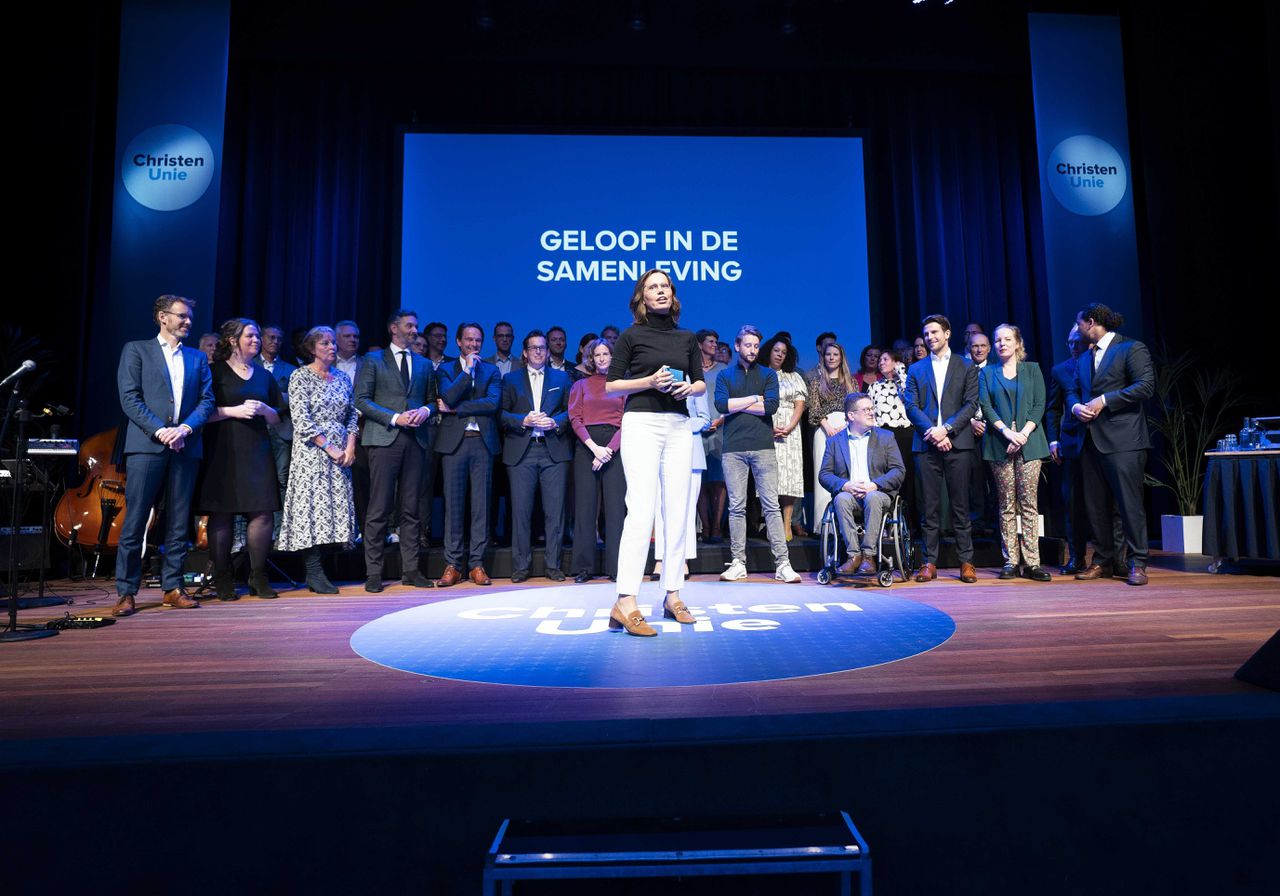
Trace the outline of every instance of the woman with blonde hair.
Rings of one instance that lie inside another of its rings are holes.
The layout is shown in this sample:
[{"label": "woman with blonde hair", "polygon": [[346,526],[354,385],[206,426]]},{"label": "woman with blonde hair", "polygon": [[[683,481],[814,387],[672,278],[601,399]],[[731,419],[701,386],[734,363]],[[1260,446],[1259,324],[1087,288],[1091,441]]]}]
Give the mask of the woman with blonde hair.
[{"label": "woman with blonde hair", "polygon": [[980,403],[987,426],[982,442],[982,457],[991,464],[996,486],[999,518],[1006,559],[1000,579],[1012,579],[1021,573],[1033,581],[1048,582],[1052,577],[1040,567],[1037,492],[1042,460],[1050,455],[1043,429],[1046,390],[1039,364],[1027,361],[1020,328],[1010,324],[1000,324],[993,333],[997,363],[990,363],[980,371],[979,382]]}]

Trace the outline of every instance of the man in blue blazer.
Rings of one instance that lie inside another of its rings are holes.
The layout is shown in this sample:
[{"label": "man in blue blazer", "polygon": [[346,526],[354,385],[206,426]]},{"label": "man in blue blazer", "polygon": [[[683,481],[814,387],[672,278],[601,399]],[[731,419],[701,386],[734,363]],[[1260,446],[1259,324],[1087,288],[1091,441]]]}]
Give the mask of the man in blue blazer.
[{"label": "man in blue blazer", "polygon": [[[831,493],[846,550],[847,560],[837,571],[843,575],[874,575],[877,571],[877,545],[883,518],[905,479],[905,466],[894,436],[888,430],[874,426],[874,404],[871,396],[863,393],[852,393],[845,398],[845,411],[848,422],[846,430],[829,437],[819,475],[819,483]],[[860,543],[856,537],[856,520],[859,510],[864,523],[864,534]]]},{"label": "man in blue blazer", "polygon": [[525,338],[523,344],[524,368],[516,367],[502,378],[501,420],[504,431],[503,461],[508,470],[512,501],[512,583],[528,580],[531,563],[531,530],[535,491],[540,485],[546,538],[544,554],[545,575],[553,581],[563,581],[565,576],[561,568],[566,487],[572,450],[567,407],[572,382],[567,373],[549,368],[547,337],[541,330],[533,330]]},{"label": "man in blue blazer", "polygon": [[484,331],[478,323],[466,322],[457,327],[456,340],[461,355],[455,360],[442,365],[437,372],[440,378],[438,407],[442,415],[435,437],[437,454],[441,456],[445,503],[445,571],[436,584],[440,587],[449,587],[463,581],[463,526],[464,508],[469,486],[471,499],[470,542],[466,577],[479,586],[492,583],[482,565],[489,538],[488,511],[494,458],[501,450],[498,423],[502,384],[498,368],[481,360]]},{"label": "man in blue blazer", "polygon": [[160,327],[156,338],[126,343],[118,367],[118,389],[121,406],[128,419],[124,447],[126,478],[125,492],[126,510],[121,528],[116,567],[117,600],[112,616],[127,616],[136,611],[135,598],[141,584],[141,560],[148,518],[162,491],[166,494],[165,550],[162,570],[163,606],[175,608],[194,608],[200,605],[182,591],[182,574],[187,552],[192,495],[202,456],[201,429],[215,409],[210,368],[205,353],[180,343],[190,332],[194,301],[179,296],[163,294],[153,304],[153,319]]},{"label": "man in blue blazer", "polygon": [[1112,498],[1118,504],[1129,556],[1128,585],[1147,585],[1148,542],[1143,488],[1147,453],[1150,443],[1143,403],[1155,393],[1155,377],[1150,352],[1143,343],[1123,337],[1115,330],[1123,324],[1123,316],[1098,302],[1084,307],[1077,315],[1077,329],[1093,347],[1077,361],[1076,379],[1066,401],[1073,416],[1083,424],[1082,464],[1086,507],[1096,546],[1092,564],[1075,578],[1089,581],[1113,575],[1117,559],[1111,540],[1097,534],[1110,531]]},{"label": "man in blue blazer", "polygon": [[969,510],[969,482],[975,438],[969,423],[977,410],[979,394],[977,372],[972,364],[950,350],[951,325],[945,316],[933,313],[922,321],[922,334],[931,355],[909,366],[904,400],[907,414],[914,427],[913,450],[917,465],[917,482],[923,505],[922,522],[925,546],[925,562],[916,575],[917,583],[936,579],[940,537],[940,508],[942,483],[945,479],[951,503],[957,548],[961,562],[960,580],[967,583],[976,582]]},{"label": "man in blue blazer", "polygon": [[392,346],[365,356],[354,388],[354,404],[363,416],[361,439],[369,458],[370,488],[363,535],[366,567],[366,592],[377,593],[383,590],[382,574],[388,524],[398,489],[399,499],[402,584],[415,587],[433,587],[433,583],[419,569],[419,493],[429,445],[430,428],[426,426],[436,395],[435,378],[430,364],[410,348],[417,333],[417,314],[401,308],[390,315],[387,326]]}]

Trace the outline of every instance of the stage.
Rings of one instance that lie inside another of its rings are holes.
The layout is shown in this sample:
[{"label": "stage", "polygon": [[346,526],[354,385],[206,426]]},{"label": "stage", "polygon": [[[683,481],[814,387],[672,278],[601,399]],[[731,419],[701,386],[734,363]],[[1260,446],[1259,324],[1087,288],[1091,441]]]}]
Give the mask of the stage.
[{"label": "stage", "polygon": [[[1157,556],[1147,588],[1111,581],[1000,582],[985,568],[977,585],[962,585],[948,569],[937,582],[881,587],[784,585],[759,574],[740,584],[695,576],[685,596],[702,624],[640,640],[592,624],[613,599],[610,585],[496,584],[423,591],[394,586],[377,596],[347,584],[337,597],[287,591],[279,600],[206,601],[198,611],[161,610],[159,592],[141,593],[136,617],[0,651],[0,761],[43,824],[100,839],[115,824],[157,837],[171,823],[271,839],[284,832],[306,846],[308,859],[283,863],[272,847],[242,860],[261,879],[333,892],[374,883],[400,888],[412,874],[446,891],[473,891],[486,842],[503,816],[576,817],[848,809],[888,865],[876,880],[884,892],[928,892],[950,877],[921,859],[984,837],[1001,844],[1003,858],[953,891],[1016,891],[1015,879],[1040,892],[1113,891],[1090,885],[1070,853],[1090,839],[1117,890],[1140,879],[1217,885],[1224,874],[1249,885],[1277,872],[1257,851],[1274,841],[1280,696],[1234,680],[1231,673],[1280,626],[1280,589],[1275,578],[1184,572],[1181,558]],[[208,858],[171,857],[139,871],[103,843],[87,847],[123,890],[148,886],[196,860],[209,891],[240,879]],[[1213,820],[1220,864],[1167,879],[1149,868],[1165,836],[1180,836]],[[74,615],[108,614],[115,595],[59,581],[55,593],[75,592]],[[575,680],[572,655],[593,650],[612,674]],[[525,680],[539,667],[549,675],[541,686],[460,679]],[[451,661],[448,678],[404,670]],[[793,675],[796,651],[823,673]],[[48,607],[21,613],[24,622],[62,615]],[[752,646],[718,650],[722,635]],[[331,855],[330,833],[349,848]]]}]

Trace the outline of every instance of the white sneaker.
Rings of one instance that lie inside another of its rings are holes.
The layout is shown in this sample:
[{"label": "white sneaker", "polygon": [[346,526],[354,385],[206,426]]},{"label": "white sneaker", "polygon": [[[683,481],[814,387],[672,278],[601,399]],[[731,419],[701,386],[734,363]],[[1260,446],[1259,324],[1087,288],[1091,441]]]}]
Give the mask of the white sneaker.
[{"label": "white sneaker", "polygon": [[730,565],[720,576],[721,581],[737,581],[748,577],[748,573],[742,561],[734,560]]},{"label": "white sneaker", "polygon": [[777,568],[774,579],[788,583],[797,583],[801,582],[801,577],[793,569],[789,563],[784,563]]}]

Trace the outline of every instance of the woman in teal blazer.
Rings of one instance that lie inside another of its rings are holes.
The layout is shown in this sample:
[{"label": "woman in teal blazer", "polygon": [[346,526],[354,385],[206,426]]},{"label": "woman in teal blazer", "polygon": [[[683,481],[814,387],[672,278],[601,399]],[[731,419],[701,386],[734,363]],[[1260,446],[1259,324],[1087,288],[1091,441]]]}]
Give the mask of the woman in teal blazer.
[{"label": "woman in teal blazer", "polygon": [[1043,376],[1038,364],[1027,362],[1022,336],[1018,326],[1003,323],[992,333],[996,359],[979,372],[979,399],[987,427],[982,443],[982,457],[991,464],[997,492],[1000,526],[1007,560],[999,578],[1010,579],[1017,577],[1020,567],[1026,578],[1046,583],[1052,577],[1041,568],[1039,560],[1037,490],[1042,459],[1049,456],[1048,443],[1043,430],[1045,391]]}]

